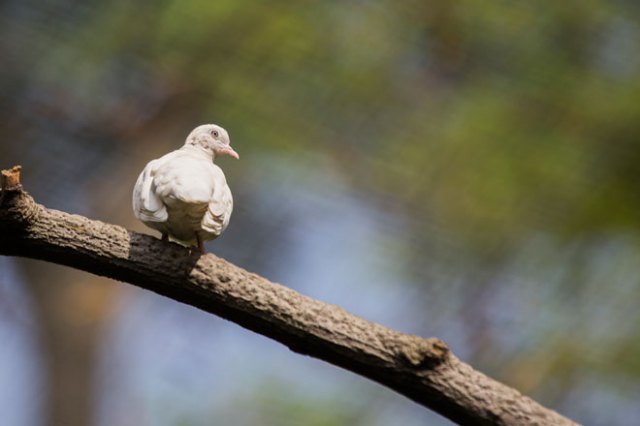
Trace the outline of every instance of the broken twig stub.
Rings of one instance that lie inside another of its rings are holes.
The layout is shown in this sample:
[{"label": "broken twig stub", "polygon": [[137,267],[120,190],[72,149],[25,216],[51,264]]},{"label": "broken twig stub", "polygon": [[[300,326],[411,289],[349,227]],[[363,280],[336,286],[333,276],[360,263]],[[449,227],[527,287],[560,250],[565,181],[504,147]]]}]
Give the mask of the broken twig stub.
[{"label": "broken twig stub", "polygon": [[1,175],[0,187],[4,190],[15,189],[21,187],[20,178],[21,165],[17,165],[7,170],[2,170]]}]

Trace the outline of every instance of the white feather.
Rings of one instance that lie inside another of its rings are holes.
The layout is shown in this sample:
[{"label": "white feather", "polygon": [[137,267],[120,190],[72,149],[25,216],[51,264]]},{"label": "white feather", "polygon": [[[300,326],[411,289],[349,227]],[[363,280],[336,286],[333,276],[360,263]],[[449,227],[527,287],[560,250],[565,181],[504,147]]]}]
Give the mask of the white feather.
[{"label": "white feather", "polygon": [[193,244],[197,231],[206,240],[215,239],[227,228],[233,208],[233,200],[223,172],[217,165],[213,164],[213,153],[188,143],[180,149],[148,163],[141,173],[135,185],[133,193],[133,210],[136,217],[148,226],[170,236],[174,239],[187,244]]}]

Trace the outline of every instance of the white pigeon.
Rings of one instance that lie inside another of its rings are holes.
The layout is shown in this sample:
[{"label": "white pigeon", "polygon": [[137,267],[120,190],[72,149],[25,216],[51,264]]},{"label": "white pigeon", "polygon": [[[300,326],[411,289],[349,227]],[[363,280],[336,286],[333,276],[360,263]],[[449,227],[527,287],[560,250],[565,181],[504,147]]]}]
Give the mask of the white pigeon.
[{"label": "white pigeon", "polygon": [[183,147],[148,163],[138,178],[133,191],[133,210],[136,217],[149,227],[161,232],[163,242],[170,238],[185,245],[197,245],[201,253],[204,253],[203,241],[215,239],[227,228],[233,208],[232,195],[223,172],[213,161],[217,156],[226,155],[239,159],[239,155],[231,147],[227,131],[221,127],[213,124],[207,124],[196,127],[189,135]]}]

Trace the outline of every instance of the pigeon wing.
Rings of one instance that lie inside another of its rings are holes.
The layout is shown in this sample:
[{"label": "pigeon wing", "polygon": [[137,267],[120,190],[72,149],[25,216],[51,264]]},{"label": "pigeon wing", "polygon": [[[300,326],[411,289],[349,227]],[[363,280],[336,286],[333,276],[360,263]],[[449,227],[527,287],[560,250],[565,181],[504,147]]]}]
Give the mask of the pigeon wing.
[{"label": "pigeon wing", "polygon": [[218,237],[225,230],[228,225],[233,208],[233,201],[231,192],[228,186],[224,175],[221,169],[215,166],[215,170],[214,189],[205,214],[202,221],[202,228],[206,231],[214,234]]},{"label": "pigeon wing", "polygon": [[165,222],[169,216],[165,205],[156,192],[154,180],[157,170],[161,163],[159,160],[154,160],[147,164],[147,165],[138,178],[134,188],[133,197],[133,208],[135,216],[141,221],[150,222]]}]

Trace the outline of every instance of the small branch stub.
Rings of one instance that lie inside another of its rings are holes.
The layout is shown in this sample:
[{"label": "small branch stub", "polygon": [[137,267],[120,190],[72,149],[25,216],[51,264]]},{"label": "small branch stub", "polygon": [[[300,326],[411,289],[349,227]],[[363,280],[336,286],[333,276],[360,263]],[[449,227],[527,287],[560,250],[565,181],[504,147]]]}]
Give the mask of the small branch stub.
[{"label": "small branch stub", "polygon": [[401,346],[399,354],[403,362],[415,369],[427,369],[435,367],[446,360],[449,354],[449,349],[445,342],[436,338],[430,338],[426,339],[416,336],[410,336],[405,343]]},{"label": "small branch stub", "polygon": [[0,187],[5,190],[19,189],[21,187],[20,178],[21,165],[17,165],[7,170],[2,170],[1,175]]},{"label": "small branch stub", "polygon": [[38,206],[28,194],[23,189],[20,179],[21,166],[17,165],[9,169],[0,171],[0,230],[3,230],[23,228],[26,224],[35,218],[38,212]]}]

